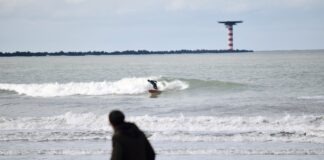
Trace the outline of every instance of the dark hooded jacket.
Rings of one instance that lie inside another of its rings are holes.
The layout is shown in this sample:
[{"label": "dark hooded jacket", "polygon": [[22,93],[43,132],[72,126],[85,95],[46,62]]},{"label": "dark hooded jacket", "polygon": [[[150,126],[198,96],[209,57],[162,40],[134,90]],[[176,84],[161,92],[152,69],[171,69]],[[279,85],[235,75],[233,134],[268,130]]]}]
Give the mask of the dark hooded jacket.
[{"label": "dark hooded jacket", "polygon": [[112,143],[113,147],[111,160],[154,160],[155,158],[155,153],[151,145],[144,134],[135,124],[126,122],[115,127],[115,132],[112,138]]}]

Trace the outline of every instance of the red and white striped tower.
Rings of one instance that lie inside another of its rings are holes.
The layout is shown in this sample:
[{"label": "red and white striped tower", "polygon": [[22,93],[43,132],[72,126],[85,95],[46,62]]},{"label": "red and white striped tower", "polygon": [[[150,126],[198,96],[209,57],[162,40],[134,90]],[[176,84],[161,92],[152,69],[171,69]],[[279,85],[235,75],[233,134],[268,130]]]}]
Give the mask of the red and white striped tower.
[{"label": "red and white striped tower", "polygon": [[233,26],[231,25],[227,25],[228,31],[228,44],[229,50],[233,50]]},{"label": "red and white striped tower", "polygon": [[229,50],[233,50],[233,45],[234,47],[233,42],[233,25],[236,25],[237,23],[241,23],[244,21],[222,21],[218,22],[221,23],[225,24],[225,25],[228,30],[228,44]]}]

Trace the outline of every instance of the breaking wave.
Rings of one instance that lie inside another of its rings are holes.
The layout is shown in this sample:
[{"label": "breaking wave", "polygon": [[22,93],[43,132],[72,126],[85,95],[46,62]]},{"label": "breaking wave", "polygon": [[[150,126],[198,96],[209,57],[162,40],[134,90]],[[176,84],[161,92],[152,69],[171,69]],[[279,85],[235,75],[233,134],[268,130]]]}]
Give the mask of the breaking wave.
[{"label": "breaking wave", "polygon": [[141,78],[124,78],[120,80],[116,81],[88,82],[78,82],[62,83],[22,84],[18,84],[0,83],[0,91],[7,91],[14,92],[19,94],[24,95],[35,97],[57,97],[62,96],[83,95],[90,96],[113,95],[136,95],[145,93],[153,87],[147,81],[147,79],[154,79],[158,81],[157,85],[160,90],[165,91],[184,90],[189,89],[194,91],[197,90],[201,93],[201,90],[207,91],[215,93],[216,92],[230,91],[242,89],[247,85],[238,83],[213,80],[185,79],[180,78],[178,79],[162,77],[143,77]]},{"label": "breaking wave", "polygon": [[[251,117],[241,117],[237,116],[227,117],[217,117],[207,116],[189,117],[185,116],[171,117],[167,117],[149,116],[141,116],[129,117],[127,121],[135,122],[139,127],[143,129],[150,138],[159,141],[252,141],[258,141],[262,142],[267,141],[300,142],[324,143],[324,116],[292,116],[288,115],[283,117],[265,117],[261,116]],[[107,124],[107,115],[97,115],[93,113],[84,113],[80,114],[68,112],[62,115],[47,117],[20,117],[14,118],[4,117],[0,117],[0,141],[59,141],[82,140],[104,140],[109,139],[112,133],[112,129]]]},{"label": "breaking wave", "polygon": [[323,95],[320,95],[316,96],[303,96],[297,98],[299,99],[312,100],[324,100],[324,96]]},{"label": "breaking wave", "polygon": [[[254,149],[256,150],[248,149],[240,149],[222,148],[220,149],[164,149],[159,149],[155,151],[159,154],[168,155],[324,155],[324,149],[275,149],[271,150],[267,149]],[[31,156],[42,155],[42,156],[47,155],[107,155],[111,153],[111,150],[96,149],[92,150],[76,149],[56,149],[32,150],[0,150],[0,156],[13,156],[22,155],[26,156],[27,155]]]},{"label": "breaking wave", "polygon": [[[60,96],[83,95],[107,95],[111,94],[124,95],[142,94],[148,92],[146,91],[152,87],[147,81],[147,79],[151,79],[153,77],[145,77],[141,78],[126,78],[116,81],[91,82],[81,82],[59,83],[55,83],[33,84],[14,84],[0,83],[0,90],[13,91],[19,94],[35,97],[55,97]],[[188,88],[190,86],[186,82],[179,80],[173,80],[169,81],[163,80],[159,80],[157,84],[160,90],[164,91],[171,90],[183,90]]]}]

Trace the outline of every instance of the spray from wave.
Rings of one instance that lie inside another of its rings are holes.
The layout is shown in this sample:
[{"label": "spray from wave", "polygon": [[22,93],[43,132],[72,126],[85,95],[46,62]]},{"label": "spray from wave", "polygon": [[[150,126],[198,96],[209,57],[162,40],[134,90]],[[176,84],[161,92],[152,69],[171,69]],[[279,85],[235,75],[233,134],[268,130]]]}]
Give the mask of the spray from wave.
[{"label": "spray from wave", "polygon": [[[59,83],[55,83],[33,84],[0,84],[0,90],[14,91],[19,94],[35,97],[55,97],[60,96],[83,95],[107,95],[111,94],[122,95],[127,95],[142,94],[148,92],[146,91],[152,87],[146,80],[153,77],[144,77],[142,78],[126,78],[116,81],[91,82],[81,82]],[[186,82],[179,80],[165,81],[167,80],[159,80],[157,84],[160,90],[164,91],[173,90],[183,90],[188,88],[190,86]]]}]

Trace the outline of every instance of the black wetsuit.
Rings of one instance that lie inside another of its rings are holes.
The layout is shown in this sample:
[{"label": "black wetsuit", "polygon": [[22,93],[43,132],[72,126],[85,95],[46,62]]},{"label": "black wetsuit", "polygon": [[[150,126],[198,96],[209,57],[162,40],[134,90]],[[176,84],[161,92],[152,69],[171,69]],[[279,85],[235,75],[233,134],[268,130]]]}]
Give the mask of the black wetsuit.
[{"label": "black wetsuit", "polygon": [[153,86],[154,89],[158,90],[157,83],[156,85],[157,81],[153,80],[148,80],[148,82],[150,82]]}]

